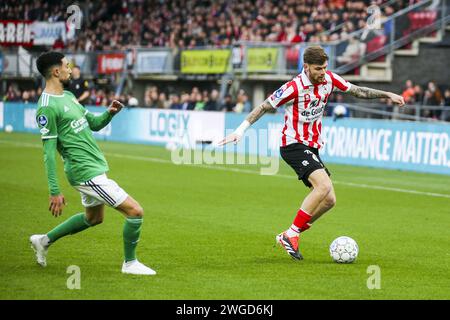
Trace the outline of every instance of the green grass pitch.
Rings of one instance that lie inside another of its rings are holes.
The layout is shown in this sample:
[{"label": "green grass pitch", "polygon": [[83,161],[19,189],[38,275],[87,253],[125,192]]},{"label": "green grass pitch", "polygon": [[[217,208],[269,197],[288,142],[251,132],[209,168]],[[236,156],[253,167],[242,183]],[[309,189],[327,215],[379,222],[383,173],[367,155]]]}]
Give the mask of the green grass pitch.
[{"label": "green grass pitch", "polygon": [[[156,270],[159,275],[152,277],[122,275],[120,271],[123,256],[122,239],[123,216],[112,209],[107,209],[104,223],[81,233],[61,239],[49,249],[47,268],[40,268],[35,261],[27,239],[32,234],[46,232],[71,215],[82,211],[79,194],[67,183],[58,159],[59,181],[68,203],[62,217],[54,219],[48,211],[48,196],[40,139],[37,135],[0,133],[0,224],[1,228],[0,299],[450,299],[450,177],[445,176],[347,166],[329,165],[337,194],[337,206],[319,220],[302,238],[300,249],[306,260],[294,261],[279,247],[274,247],[275,235],[289,226],[302,200],[308,191],[295,177],[293,171],[282,162],[278,176],[265,176],[213,167],[178,165],[170,163],[170,153],[160,147],[99,142],[110,165],[109,177],[115,180],[146,209],[143,229],[137,253],[140,260]],[[360,250],[356,263],[343,265],[332,262],[327,250],[332,239],[346,234],[358,242]],[[67,289],[67,267],[77,265],[81,271],[81,289]],[[369,289],[366,284],[371,274],[366,271],[371,264],[380,267],[380,289]],[[247,165],[240,169],[259,171],[259,167]],[[400,190],[412,190],[418,193],[407,193]]]}]

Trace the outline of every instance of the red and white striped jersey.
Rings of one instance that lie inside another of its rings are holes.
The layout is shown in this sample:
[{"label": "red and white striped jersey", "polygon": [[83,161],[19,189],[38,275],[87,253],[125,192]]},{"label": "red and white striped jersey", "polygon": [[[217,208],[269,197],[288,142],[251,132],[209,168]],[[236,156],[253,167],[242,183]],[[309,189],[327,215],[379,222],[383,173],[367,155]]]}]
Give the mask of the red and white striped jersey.
[{"label": "red and white striped jersey", "polygon": [[336,90],[344,92],[350,90],[351,84],[331,71],[326,72],[324,83],[313,85],[306,75],[304,71],[293,79],[282,86],[267,99],[274,108],[285,106],[284,126],[282,130],[282,137],[281,146],[285,146],[294,143],[301,143],[311,147],[320,149],[324,143],[321,135],[322,125],[322,117],[329,95]]}]

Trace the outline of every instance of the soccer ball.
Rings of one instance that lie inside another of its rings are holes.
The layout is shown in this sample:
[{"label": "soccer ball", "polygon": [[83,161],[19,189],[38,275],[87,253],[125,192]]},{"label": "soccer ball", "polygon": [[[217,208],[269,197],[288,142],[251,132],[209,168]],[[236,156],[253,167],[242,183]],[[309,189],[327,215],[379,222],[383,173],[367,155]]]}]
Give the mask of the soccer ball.
[{"label": "soccer ball", "polygon": [[13,126],[9,124],[5,126],[5,129],[4,127],[5,132],[9,133],[13,132]]},{"label": "soccer ball", "polygon": [[329,250],[330,250],[330,254],[334,261],[338,263],[352,263],[357,257],[359,250],[357,243],[351,238],[346,236],[342,236],[335,239],[331,244]]}]

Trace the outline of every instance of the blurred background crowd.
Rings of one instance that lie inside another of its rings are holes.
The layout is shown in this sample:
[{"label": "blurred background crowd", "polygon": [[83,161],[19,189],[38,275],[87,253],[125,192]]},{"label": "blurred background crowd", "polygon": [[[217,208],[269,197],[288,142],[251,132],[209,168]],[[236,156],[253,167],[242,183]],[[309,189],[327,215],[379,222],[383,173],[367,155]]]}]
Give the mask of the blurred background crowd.
[{"label": "blurred background crowd", "polygon": [[[252,0],[248,1],[208,0],[112,0],[87,2],[83,7],[83,32],[66,44],[58,41],[53,47],[67,49],[73,52],[82,52],[100,50],[123,50],[132,46],[153,47],[189,48],[199,46],[227,46],[238,40],[298,43],[308,41],[324,41],[346,39],[349,33],[365,27],[369,16],[368,7],[373,4],[380,5],[387,2],[382,0],[359,0],[355,1],[333,0]],[[40,2],[29,0],[2,0],[0,11],[0,19],[5,20],[13,19],[34,20],[53,22],[66,20],[66,8],[75,2],[69,0]],[[381,8],[381,15],[386,17],[403,8],[416,2],[416,0],[399,0]]]}]

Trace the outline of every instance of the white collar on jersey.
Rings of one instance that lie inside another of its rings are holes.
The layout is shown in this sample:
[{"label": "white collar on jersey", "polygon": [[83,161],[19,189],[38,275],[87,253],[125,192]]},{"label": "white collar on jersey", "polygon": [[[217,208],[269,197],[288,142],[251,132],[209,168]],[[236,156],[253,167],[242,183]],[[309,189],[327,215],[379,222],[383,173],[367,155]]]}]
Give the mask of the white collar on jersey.
[{"label": "white collar on jersey", "polygon": [[300,75],[302,82],[303,85],[306,86],[311,86],[313,85],[306,74],[304,68]]}]

